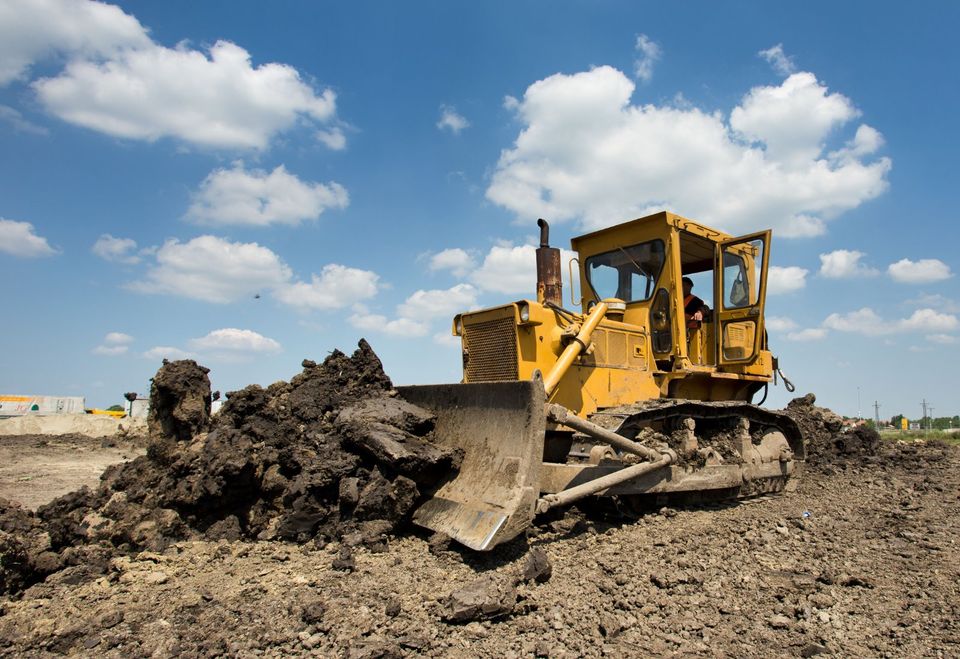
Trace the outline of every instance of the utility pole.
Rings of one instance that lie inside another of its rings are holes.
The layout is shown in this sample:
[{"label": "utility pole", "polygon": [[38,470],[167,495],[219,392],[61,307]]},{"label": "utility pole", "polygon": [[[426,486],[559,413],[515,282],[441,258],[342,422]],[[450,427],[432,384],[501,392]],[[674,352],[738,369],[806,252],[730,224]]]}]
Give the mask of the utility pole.
[{"label": "utility pole", "polygon": [[930,415],[928,423],[928,430],[932,430],[933,428],[933,417],[934,407],[930,406],[929,411]]},{"label": "utility pole", "polygon": [[922,428],[924,424],[924,420],[928,419],[927,418],[927,404],[925,400],[926,399],[923,399],[921,405],[922,403],[923,414],[921,422],[921,428]]},{"label": "utility pole", "polygon": [[858,420],[862,420],[861,407],[861,401],[860,388],[858,385],[857,390],[858,403],[857,416]]},{"label": "utility pole", "polygon": [[879,414],[880,406],[877,400],[874,404],[875,412],[875,418],[876,428],[879,432],[880,426],[880,418]]}]

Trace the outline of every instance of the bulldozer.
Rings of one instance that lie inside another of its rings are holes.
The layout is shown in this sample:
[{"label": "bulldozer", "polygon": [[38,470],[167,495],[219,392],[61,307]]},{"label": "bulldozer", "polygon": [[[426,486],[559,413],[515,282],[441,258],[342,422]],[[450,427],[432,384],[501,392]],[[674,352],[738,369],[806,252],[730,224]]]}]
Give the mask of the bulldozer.
[{"label": "bulldozer", "polygon": [[[399,387],[400,396],[436,415],[435,441],[462,452],[462,463],[413,514],[415,524],[446,534],[472,550],[488,550],[521,534],[537,516],[588,498],[635,510],[639,505],[736,499],[785,490],[802,469],[805,446],[800,428],[789,416],[752,404],[753,397],[780,379],[792,391],[768,345],[764,316],[771,230],[735,237],[670,212],[661,212],[573,238],[569,264],[570,304],[578,312],[563,306],[561,250],[549,245],[549,223],[539,219],[540,246],[536,251],[536,298],[456,315],[451,331],[462,340],[463,382]],[[690,314],[683,281],[697,284],[713,301]]]}]

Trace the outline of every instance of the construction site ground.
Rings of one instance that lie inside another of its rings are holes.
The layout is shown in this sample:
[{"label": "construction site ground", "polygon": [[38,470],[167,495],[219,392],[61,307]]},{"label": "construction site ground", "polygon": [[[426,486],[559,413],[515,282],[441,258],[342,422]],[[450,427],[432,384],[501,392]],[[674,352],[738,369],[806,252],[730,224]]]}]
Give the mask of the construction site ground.
[{"label": "construction site ground", "polygon": [[[168,656],[338,656],[361,657],[430,656],[526,657],[631,656],[958,656],[960,644],[960,449],[939,444],[884,443],[878,454],[809,467],[794,493],[725,505],[657,510],[630,521],[575,509],[531,529],[528,536],[484,554],[429,540],[429,535],[409,528],[391,536],[385,545],[352,547],[349,562],[336,564],[348,539],[328,543],[236,540],[178,542],[159,552],[117,554],[103,574],[92,578],[79,567],[55,572],[21,593],[3,597],[0,619],[0,652],[7,655]],[[83,484],[95,486],[101,466],[143,452],[136,443],[84,438],[31,436],[0,439],[1,496],[33,506]],[[491,573],[491,582],[512,584],[534,548],[543,549],[553,569],[549,580],[519,582],[510,614],[451,623],[449,594]]]}]

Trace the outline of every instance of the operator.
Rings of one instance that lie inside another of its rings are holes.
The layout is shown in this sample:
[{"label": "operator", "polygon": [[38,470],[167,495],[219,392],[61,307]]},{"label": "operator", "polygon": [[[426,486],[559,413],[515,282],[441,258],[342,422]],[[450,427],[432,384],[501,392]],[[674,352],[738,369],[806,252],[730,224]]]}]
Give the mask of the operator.
[{"label": "operator", "polygon": [[682,277],[682,285],[684,297],[684,313],[688,329],[699,327],[699,323],[703,320],[703,314],[708,308],[702,299],[692,294],[693,282],[689,277]]}]

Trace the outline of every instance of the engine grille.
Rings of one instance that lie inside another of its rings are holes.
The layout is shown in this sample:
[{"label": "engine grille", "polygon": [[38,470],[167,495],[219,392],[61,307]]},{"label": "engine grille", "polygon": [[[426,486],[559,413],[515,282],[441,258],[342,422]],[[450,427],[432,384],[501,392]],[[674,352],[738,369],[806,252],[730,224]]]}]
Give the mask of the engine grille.
[{"label": "engine grille", "polygon": [[517,341],[515,320],[511,316],[472,324],[464,325],[464,344],[467,350],[465,366],[465,382],[501,381],[518,379]]}]

